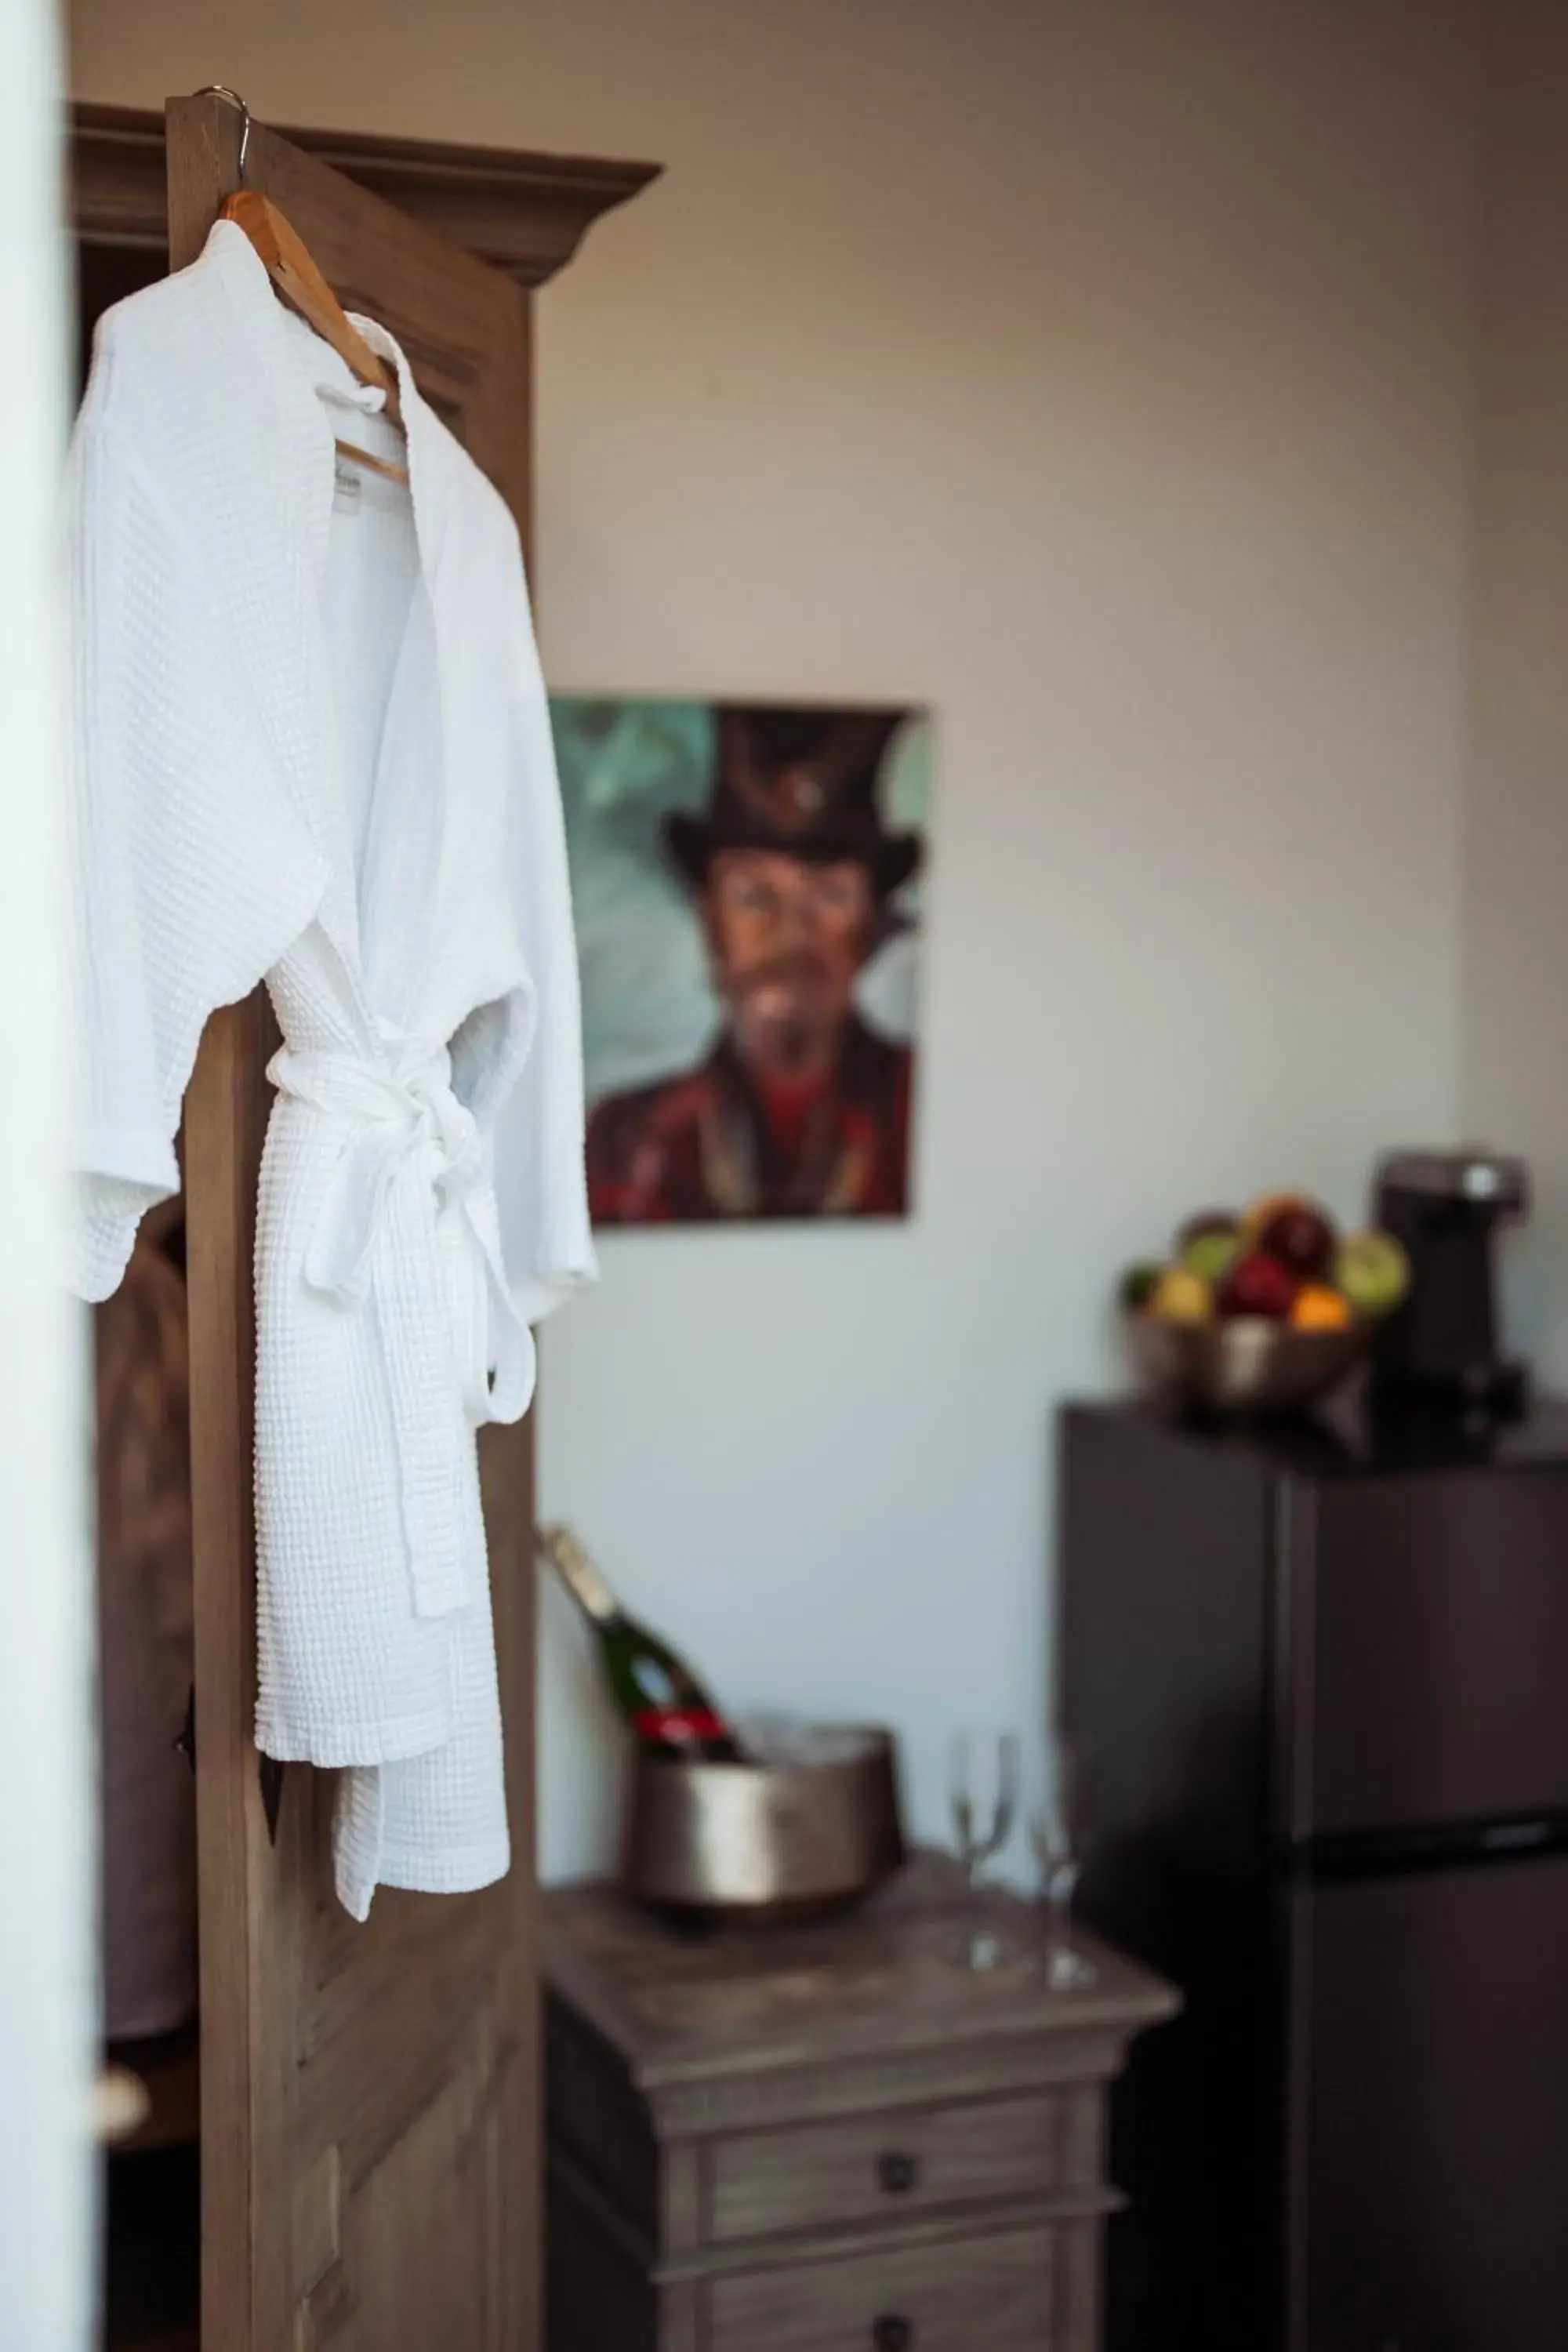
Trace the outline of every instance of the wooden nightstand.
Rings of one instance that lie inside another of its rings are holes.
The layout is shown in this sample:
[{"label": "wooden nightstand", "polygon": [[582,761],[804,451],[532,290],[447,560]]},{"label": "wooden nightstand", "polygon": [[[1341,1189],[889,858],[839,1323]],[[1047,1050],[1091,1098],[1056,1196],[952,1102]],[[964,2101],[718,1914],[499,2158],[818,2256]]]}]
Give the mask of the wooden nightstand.
[{"label": "wooden nightstand", "polygon": [[[1085,1937],[1098,1976],[1092,1989],[1054,1995],[1029,1962],[973,1979],[952,1960],[957,1889],[952,1865],[931,1855],[860,1912],[819,1926],[700,1936],[664,1927],[603,1885],[559,1889],[543,1902],[549,2137],[548,2352],[1093,2352],[1099,2342],[1101,2231],[1120,2200],[1104,2178],[1104,2096],[1134,2033],[1173,2014],[1177,1996],[1160,1979]],[[1038,1936],[1027,1906],[998,1895],[1002,1924]]]}]

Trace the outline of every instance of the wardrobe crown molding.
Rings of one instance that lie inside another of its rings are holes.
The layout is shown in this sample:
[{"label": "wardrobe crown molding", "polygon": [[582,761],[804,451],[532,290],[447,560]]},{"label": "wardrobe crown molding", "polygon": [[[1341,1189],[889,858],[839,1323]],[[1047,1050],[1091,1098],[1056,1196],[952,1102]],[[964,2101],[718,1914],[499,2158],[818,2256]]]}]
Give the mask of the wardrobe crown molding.
[{"label": "wardrobe crown molding", "polygon": [[[268,124],[291,142],[413,215],[528,289],[542,285],[565,266],[597,217],[634,197],[662,173],[660,165]],[[163,117],[156,111],[79,101],[69,110],[71,223],[79,236],[95,244],[163,251],[168,241]]]}]

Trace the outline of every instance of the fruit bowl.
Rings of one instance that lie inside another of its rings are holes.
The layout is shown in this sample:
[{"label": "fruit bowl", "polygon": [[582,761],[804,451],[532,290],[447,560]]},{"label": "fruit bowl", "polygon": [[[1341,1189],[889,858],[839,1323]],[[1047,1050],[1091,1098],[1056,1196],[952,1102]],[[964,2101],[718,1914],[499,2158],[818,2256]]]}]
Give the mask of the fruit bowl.
[{"label": "fruit bowl", "polygon": [[1373,1326],[1364,1320],[1341,1330],[1306,1331],[1259,1317],[1240,1317],[1197,1325],[1185,1325],[1130,1314],[1125,1322],[1141,1384],[1165,1406],[1224,1416],[1280,1414],[1303,1410],[1333,1390],[1360,1362],[1370,1348]]},{"label": "fruit bowl", "polygon": [[1219,1415],[1282,1414],[1307,1408],[1342,1381],[1370,1349],[1376,1326],[1399,1308],[1409,1291],[1411,1268],[1395,1238],[1377,1230],[1344,1234],[1323,1204],[1303,1193],[1272,1193],[1241,1213],[1215,1210],[1189,1219],[1178,1229],[1170,1258],[1130,1266],[1120,1284],[1130,1342],[1143,1387],[1165,1404]]}]

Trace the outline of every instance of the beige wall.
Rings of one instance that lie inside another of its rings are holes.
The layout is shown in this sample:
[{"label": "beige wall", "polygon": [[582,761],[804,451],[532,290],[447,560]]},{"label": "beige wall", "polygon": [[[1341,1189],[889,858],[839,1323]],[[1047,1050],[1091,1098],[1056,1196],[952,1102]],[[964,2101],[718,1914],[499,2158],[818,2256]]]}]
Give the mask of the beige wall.
[{"label": "beige wall", "polygon": [[[1477,187],[1476,23],[1466,0],[894,0],[327,1],[248,11],[214,0],[78,0],[74,76],[82,95],[147,101],[221,77],[274,118],[662,158],[668,180],[594,238],[543,308],[541,546],[546,665],[562,685],[926,698],[941,725],[919,1215],[905,1231],[610,1237],[602,1291],[548,1334],[542,1463],[549,1507],[574,1516],[635,1602],[697,1652],[732,1698],[878,1712],[904,1728],[918,1820],[941,1829],[943,1736],[960,1719],[1039,1721],[1047,1661],[1050,1415],[1062,1392],[1105,1383],[1108,1279],[1191,1205],[1295,1180],[1353,1212],[1380,1144],[1452,1133],[1458,1092],[1457,962]],[[577,1647],[552,1607],[545,1654],[545,1863],[575,1865],[603,1837],[610,1752]]]},{"label": "beige wall", "polygon": [[1475,732],[1465,836],[1463,1116],[1474,1132],[1528,1153],[1540,1194],[1527,1232],[1509,1254],[1513,1327],[1520,1340],[1556,1381],[1568,1381],[1568,14],[1552,0],[1516,0],[1491,22],[1491,99],[1477,505]]}]

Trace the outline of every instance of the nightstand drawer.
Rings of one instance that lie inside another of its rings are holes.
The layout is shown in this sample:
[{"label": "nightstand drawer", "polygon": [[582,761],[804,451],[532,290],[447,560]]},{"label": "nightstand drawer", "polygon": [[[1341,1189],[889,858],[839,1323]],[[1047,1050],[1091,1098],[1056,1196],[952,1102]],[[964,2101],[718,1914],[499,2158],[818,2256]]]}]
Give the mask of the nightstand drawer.
[{"label": "nightstand drawer", "polygon": [[708,2149],[708,2237],[716,2244],[833,2226],[896,2220],[932,2209],[1092,2185],[1098,2168],[1098,2094],[1084,2099],[1069,2090],[784,2128],[717,2141]]},{"label": "nightstand drawer", "polygon": [[1027,2227],[996,2234],[908,2246],[892,2242],[887,2250],[717,2279],[706,2290],[709,2328],[702,2339],[715,2352],[1039,2352],[1052,2341],[1057,2250],[1055,2234],[1049,2228]]}]

